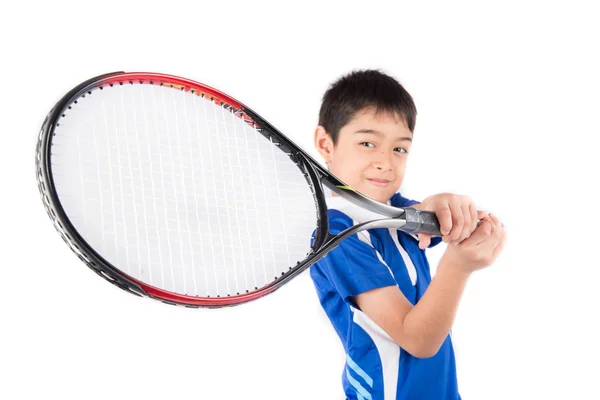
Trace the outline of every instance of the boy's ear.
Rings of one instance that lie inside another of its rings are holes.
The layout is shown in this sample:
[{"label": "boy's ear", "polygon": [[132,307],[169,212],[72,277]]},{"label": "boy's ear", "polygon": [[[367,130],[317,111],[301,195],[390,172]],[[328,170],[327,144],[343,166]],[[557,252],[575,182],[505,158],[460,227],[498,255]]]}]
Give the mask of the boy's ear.
[{"label": "boy's ear", "polygon": [[314,135],[314,143],[315,147],[319,153],[323,158],[328,165],[332,162],[333,153],[334,147],[331,135],[328,134],[323,126],[319,125],[316,129]]}]

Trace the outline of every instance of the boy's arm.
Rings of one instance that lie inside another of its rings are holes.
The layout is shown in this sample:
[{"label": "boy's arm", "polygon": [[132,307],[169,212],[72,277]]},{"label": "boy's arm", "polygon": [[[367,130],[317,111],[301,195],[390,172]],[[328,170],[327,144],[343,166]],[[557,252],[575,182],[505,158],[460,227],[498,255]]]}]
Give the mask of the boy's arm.
[{"label": "boy's arm", "polygon": [[482,221],[467,239],[456,245],[449,245],[428,288],[414,308],[396,286],[382,287],[357,294],[354,299],[359,308],[386,332],[405,350],[417,357],[430,357],[436,354],[451,328],[466,283],[471,273],[491,265],[501,252],[506,240],[506,232],[497,216],[481,211],[477,213],[476,218]]},{"label": "boy's arm", "polygon": [[415,306],[410,303],[397,286],[389,286],[368,291],[355,296],[354,300],[358,307],[378,325],[401,347],[416,357],[423,358],[431,357],[436,354],[450,331],[455,318],[459,302],[470,273],[458,268],[442,258],[435,275],[425,293]]}]

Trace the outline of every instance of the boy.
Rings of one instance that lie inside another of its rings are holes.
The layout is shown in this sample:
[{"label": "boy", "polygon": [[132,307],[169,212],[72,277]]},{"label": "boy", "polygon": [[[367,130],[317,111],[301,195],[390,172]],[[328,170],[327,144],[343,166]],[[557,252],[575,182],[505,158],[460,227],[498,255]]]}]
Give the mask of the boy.
[{"label": "boy", "polygon": [[[342,378],[343,388],[348,399],[394,400],[399,399],[436,400],[459,399],[454,354],[449,334],[466,281],[472,272],[490,265],[502,250],[506,235],[502,225],[494,215],[479,211],[468,197],[445,193],[429,197],[421,203],[404,198],[397,192],[402,182],[413,137],[416,115],[416,109],[411,96],[396,80],[375,69],[351,72],[332,84],[324,95],[314,139],[315,145],[331,172],[352,188],[378,201],[400,207],[412,207],[436,212],[444,237],[435,239],[423,234],[416,236],[392,229],[374,229],[354,235],[341,242],[339,246],[309,269],[321,303],[344,346],[347,356]],[[333,195],[328,200],[330,231],[337,233],[368,218],[361,209]],[[443,241],[449,243],[432,280],[424,250]]]}]

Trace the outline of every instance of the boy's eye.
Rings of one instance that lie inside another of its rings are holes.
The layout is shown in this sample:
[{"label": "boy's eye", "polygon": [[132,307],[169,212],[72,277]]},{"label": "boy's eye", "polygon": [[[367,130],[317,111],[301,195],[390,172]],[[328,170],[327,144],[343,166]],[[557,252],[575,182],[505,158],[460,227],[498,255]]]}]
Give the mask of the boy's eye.
[{"label": "boy's eye", "polygon": [[408,152],[405,148],[399,147],[398,147],[393,150],[395,151],[407,153]]},{"label": "boy's eye", "polygon": [[374,144],[370,142],[361,142],[360,145],[367,147],[374,147]]}]

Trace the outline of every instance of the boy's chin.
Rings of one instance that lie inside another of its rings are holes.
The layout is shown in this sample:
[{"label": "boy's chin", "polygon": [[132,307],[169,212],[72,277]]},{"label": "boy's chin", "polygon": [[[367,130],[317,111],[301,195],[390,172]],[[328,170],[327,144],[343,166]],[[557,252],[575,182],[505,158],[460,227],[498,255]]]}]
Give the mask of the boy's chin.
[{"label": "boy's chin", "polygon": [[391,183],[385,186],[379,186],[369,181],[368,181],[363,184],[362,183],[361,188],[365,191],[361,192],[366,195],[372,199],[382,203],[387,203],[391,198],[399,189],[395,184]]}]

